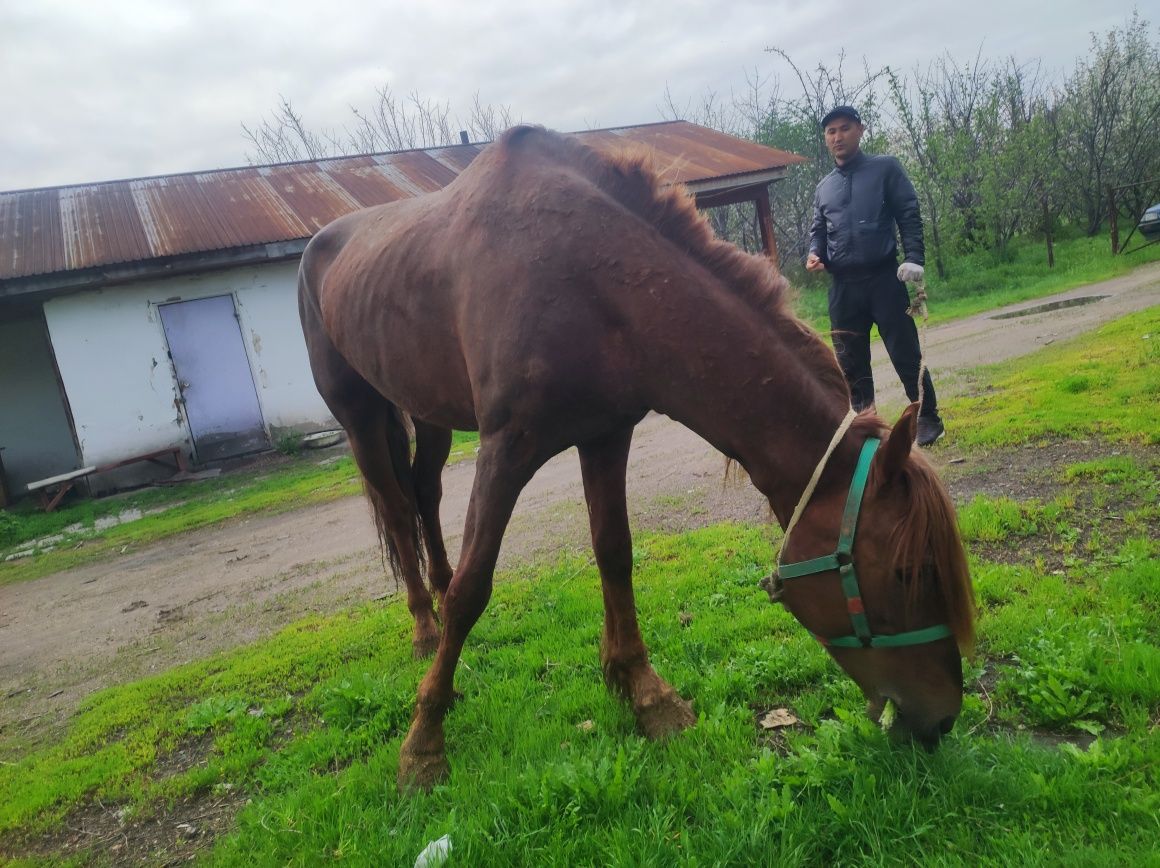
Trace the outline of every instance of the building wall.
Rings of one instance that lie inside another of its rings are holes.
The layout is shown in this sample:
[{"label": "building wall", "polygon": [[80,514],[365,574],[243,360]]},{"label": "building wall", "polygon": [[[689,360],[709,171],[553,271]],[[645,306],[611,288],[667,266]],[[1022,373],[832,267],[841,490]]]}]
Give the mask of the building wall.
[{"label": "building wall", "polygon": [[80,466],[63,400],[53,367],[51,352],[43,320],[38,311],[34,314],[0,321],[0,445],[4,451],[0,453],[11,496],[23,496],[27,483],[73,470]]},{"label": "building wall", "polygon": [[315,388],[300,324],[297,302],[297,260],[291,263],[281,263],[251,270],[254,284],[237,292],[237,304],[242,330],[266,424],[276,438],[279,429],[317,430],[334,426],[334,420]]},{"label": "building wall", "polygon": [[174,445],[190,446],[190,433],[178,399],[178,391],[157,304],[228,294],[234,295],[239,321],[265,423],[274,440],[283,429],[314,430],[333,426],[333,420],[314,387],[298,319],[296,295],[297,261],[233,269],[194,276],[140,282],[56,298],[45,303],[44,310],[60,373],[69,400],[84,464],[99,464]]}]

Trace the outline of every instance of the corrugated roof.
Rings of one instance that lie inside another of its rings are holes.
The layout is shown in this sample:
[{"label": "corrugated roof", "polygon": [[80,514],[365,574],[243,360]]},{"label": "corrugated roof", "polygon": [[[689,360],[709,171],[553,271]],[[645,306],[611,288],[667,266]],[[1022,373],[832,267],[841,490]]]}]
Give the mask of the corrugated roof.
[{"label": "corrugated roof", "polygon": [[[442,189],[477,156],[484,145],[470,144],[415,150],[0,193],[0,280],[83,270],[96,267],[305,239],[337,217],[357,209]],[[706,189],[744,183],[745,177],[782,169],[803,158],[680,120],[663,123],[575,133],[596,148],[613,148],[630,141],[651,146],[665,178]]]}]

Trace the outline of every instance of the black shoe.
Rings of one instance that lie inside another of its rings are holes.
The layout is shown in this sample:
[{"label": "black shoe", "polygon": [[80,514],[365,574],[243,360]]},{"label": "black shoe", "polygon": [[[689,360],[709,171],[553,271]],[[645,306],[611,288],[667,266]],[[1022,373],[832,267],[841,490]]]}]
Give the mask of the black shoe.
[{"label": "black shoe", "polygon": [[945,434],[945,427],[939,415],[920,416],[918,420],[916,441],[920,447],[927,447],[932,445]]}]

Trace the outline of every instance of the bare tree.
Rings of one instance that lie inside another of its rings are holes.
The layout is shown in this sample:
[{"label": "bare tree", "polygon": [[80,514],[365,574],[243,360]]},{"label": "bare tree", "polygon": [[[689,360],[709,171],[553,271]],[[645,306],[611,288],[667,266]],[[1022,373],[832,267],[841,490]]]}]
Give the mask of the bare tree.
[{"label": "bare tree", "polygon": [[368,110],[351,106],[352,122],[339,130],[314,131],[284,95],[273,112],[254,126],[242,125],[243,135],[253,148],[246,154],[250,163],[272,163],[346,155],[449,145],[459,143],[459,130],[465,131],[472,141],[490,141],[505,129],[516,123],[510,107],[484,104],[476,92],[465,120],[454,115],[449,103],[425,99],[416,92],[401,98],[386,85],[377,89],[375,101]]},{"label": "bare tree", "polygon": [[[715,91],[707,90],[695,105],[691,98],[682,106],[678,104],[670,89],[666,87],[663,103],[657,108],[666,120],[685,120],[743,138],[752,138],[755,130],[747,128],[747,119],[738,108],[738,101],[735,96],[726,102]],[[750,252],[756,252],[762,249],[757,211],[753,203],[735,204],[709,207],[704,211],[717,237],[725,239]]]},{"label": "bare tree", "polygon": [[[1150,39],[1150,25],[1135,12],[1127,26],[1099,37],[1092,35],[1090,56],[1079,61],[1058,96],[1059,110],[1053,117],[1060,145],[1058,156],[1072,178],[1076,199],[1082,203],[1082,218],[1089,236],[1098,232],[1106,217],[1104,198],[1108,188],[1160,174],[1160,144],[1156,132],[1160,125],[1160,84],[1156,80],[1156,71],[1160,66],[1160,47]],[[1130,204],[1136,212],[1150,203],[1140,199]],[[1147,194],[1143,188],[1137,188],[1140,196]]]}]

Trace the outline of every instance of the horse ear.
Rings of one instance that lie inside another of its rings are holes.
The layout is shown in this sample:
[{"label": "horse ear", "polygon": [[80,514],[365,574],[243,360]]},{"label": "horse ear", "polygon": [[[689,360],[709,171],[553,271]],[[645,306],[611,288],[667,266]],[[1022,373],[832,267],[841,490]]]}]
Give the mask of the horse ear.
[{"label": "horse ear", "polygon": [[888,482],[898,477],[906,463],[916,437],[917,419],[919,406],[917,402],[911,404],[905,409],[889,435],[882,449],[883,454],[881,467],[884,480]]}]

